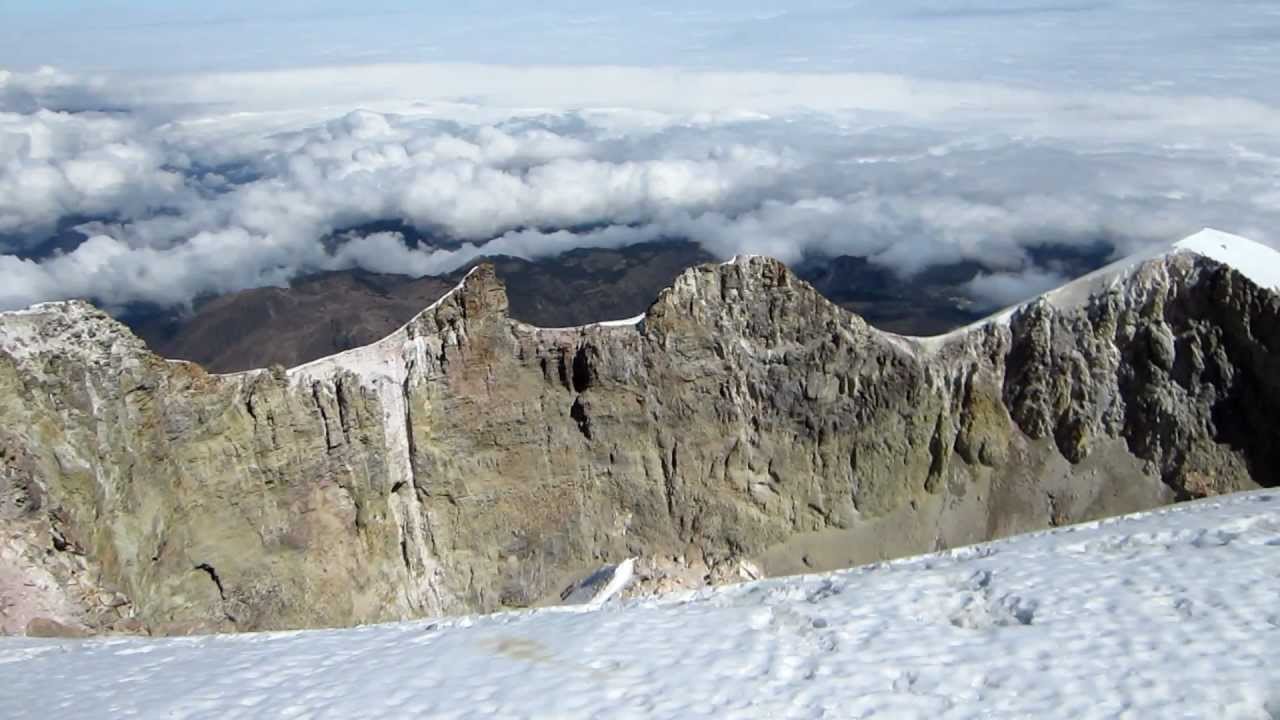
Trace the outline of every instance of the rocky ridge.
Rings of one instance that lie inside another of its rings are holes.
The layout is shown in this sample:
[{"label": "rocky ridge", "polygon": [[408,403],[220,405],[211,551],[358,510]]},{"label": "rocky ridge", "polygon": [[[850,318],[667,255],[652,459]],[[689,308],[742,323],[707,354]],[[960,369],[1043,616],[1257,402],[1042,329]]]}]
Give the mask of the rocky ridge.
[{"label": "rocky ridge", "polygon": [[1242,239],[1206,231],[1163,254],[1115,265],[983,323],[934,339],[885,334],[826,300],[777,261],[752,256],[687,270],[639,319],[562,329],[537,328],[509,319],[504,289],[489,266],[475,268],[455,290],[380,342],[294,368],[211,375],[194,364],[159,359],[122,326],[84,303],[57,303],[0,315],[0,628],[7,632],[148,631],[161,634],[332,626],[528,605],[555,599],[566,586],[603,564],[640,556],[640,579],[664,588],[713,579],[827,569],[1157,506],[1179,499],[1272,485],[1280,462],[1280,277],[1280,255]]}]

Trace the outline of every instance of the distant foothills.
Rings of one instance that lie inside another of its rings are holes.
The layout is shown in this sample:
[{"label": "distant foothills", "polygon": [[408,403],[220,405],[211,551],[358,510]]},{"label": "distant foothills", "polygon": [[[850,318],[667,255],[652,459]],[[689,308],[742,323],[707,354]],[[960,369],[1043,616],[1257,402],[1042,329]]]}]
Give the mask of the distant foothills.
[{"label": "distant foothills", "polygon": [[[453,287],[470,268],[481,262],[491,262],[507,287],[513,318],[541,327],[563,327],[640,315],[683,269],[719,259],[687,240],[669,240],[612,248],[581,248],[534,261],[503,255],[478,259],[449,274],[419,277],[373,273],[356,269],[315,274],[295,280],[289,287],[256,288],[203,299],[192,308],[169,308],[139,304],[116,310],[116,315],[158,353],[167,357],[194,361],[217,373],[278,365],[289,367],[375,341],[393,331]],[[908,278],[858,256],[808,257],[792,269],[835,303],[857,313],[879,329],[906,335],[936,335],[981,319],[994,308],[973,299],[966,286],[989,268],[973,261],[936,265]],[[1084,248],[1046,245],[1032,251],[1032,263],[1066,277],[1080,276],[1106,263],[1113,249],[1107,243]]]}]

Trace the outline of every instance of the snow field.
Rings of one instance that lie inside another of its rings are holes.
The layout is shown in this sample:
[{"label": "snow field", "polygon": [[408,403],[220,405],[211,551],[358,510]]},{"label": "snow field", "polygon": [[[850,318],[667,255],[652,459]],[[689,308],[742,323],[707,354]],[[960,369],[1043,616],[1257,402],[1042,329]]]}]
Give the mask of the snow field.
[{"label": "snow field", "polygon": [[1173,245],[1177,250],[1197,253],[1234,268],[1261,287],[1273,290],[1280,290],[1280,254],[1275,249],[1233,234],[1207,228]]},{"label": "snow field", "polygon": [[474,717],[994,718],[1013,717],[1142,718],[1280,718],[1280,492],[1266,491],[1201,502],[1140,515],[826,575],[784,578],[596,608],[563,608],[327,631],[168,639],[117,638],[82,641],[0,639],[0,716],[8,718],[85,717],[225,718]]}]

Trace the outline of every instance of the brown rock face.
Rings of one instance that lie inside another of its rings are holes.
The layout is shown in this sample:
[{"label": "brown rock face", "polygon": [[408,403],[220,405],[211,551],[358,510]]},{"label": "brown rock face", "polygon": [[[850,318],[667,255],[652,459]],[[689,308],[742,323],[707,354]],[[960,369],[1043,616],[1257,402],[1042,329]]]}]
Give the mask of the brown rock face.
[{"label": "brown rock face", "polygon": [[139,621],[156,633],[329,626],[534,604],[598,565],[636,555],[713,569],[751,560],[769,574],[830,568],[1156,506],[1181,498],[1273,483],[1280,424],[1280,300],[1227,267],[1181,252],[1141,265],[1113,288],[1070,306],[1039,301],[998,322],[930,341],[887,335],[828,302],[776,261],[756,257],[689,270],[660,295],[641,322],[546,331],[508,319],[505,290],[488,267],[480,266],[453,292],[379,343],[301,366],[220,376],[153,356],[118,324],[81,303],[44,306],[0,318],[0,529],[27,538],[60,538],[50,554],[35,539],[5,555],[10,577],[50,577],[68,617],[101,629]]},{"label": "brown rock face", "polygon": [[30,637],[49,638],[82,638],[91,635],[90,631],[86,628],[69,625],[46,618],[34,618],[26,625],[25,634]]}]

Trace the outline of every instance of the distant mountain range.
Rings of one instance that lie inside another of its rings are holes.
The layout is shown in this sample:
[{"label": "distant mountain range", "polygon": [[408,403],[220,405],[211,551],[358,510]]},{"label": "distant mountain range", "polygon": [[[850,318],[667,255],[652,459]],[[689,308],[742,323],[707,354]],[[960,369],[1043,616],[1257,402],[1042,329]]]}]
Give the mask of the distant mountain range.
[{"label": "distant mountain range", "polygon": [[[375,341],[398,328],[453,287],[476,262],[447,275],[415,278],[354,270],[324,273],[301,279],[286,288],[258,288],[207,299],[189,313],[138,305],[119,317],[162,356],[196,362],[215,372],[229,372],[276,365],[288,367]],[[718,259],[691,241],[663,241],[612,249],[576,249],[555,257],[533,260],[504,256],[486,258],[506,285],[512,317],[539,327],[562,327],[640,315],[683,269]],[[808,258],[792,269],[832,301],[858,314],[880,329],[907,335],[934,335],[971,323],[990,310],[973,304],[964,286],[986,268],[970,261],[933,267],[906,279],[863,258],[841,256],[833,258]],[[1084,251],[1044,250],[1035,260],[1063,267],[1065,276],[1080,275],[1102,264],[1111,248],[1103,246]]]}]

